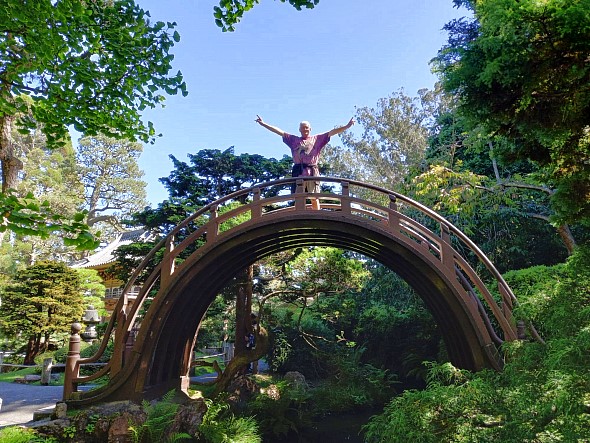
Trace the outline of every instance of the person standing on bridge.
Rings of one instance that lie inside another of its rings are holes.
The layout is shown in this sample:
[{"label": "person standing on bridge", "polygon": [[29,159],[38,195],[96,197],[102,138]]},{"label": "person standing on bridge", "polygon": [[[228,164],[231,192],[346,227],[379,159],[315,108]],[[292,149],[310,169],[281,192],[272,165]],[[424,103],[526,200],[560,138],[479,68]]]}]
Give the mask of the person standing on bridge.
[{"label": "person standing on bridge", "polygon": [[[321,151],[329,141],[332,136],[337,135],[343,132],[354,124],[353,118],[345,125],[333,129],[327,132],[316,135],[311,135],[311,127],[310,123],[306,121],[302,121],[299,126],[300,136],[290,134],[277,127],[270,125],[263,121],[262,117],[257,114],[256,122],[268,130],[281,136],[283,141],[291,150],[293,160],[292,177],[306,177],[319,176],[319,172],[318,163]],[[313,180],[307,180],[304,187],[305,192],[320,193],[320,185],[319,181]],[[315,199],[311,199],[313,209],[320,209],[319,200]],[[294,192],[294,185],[292,188]]]}]

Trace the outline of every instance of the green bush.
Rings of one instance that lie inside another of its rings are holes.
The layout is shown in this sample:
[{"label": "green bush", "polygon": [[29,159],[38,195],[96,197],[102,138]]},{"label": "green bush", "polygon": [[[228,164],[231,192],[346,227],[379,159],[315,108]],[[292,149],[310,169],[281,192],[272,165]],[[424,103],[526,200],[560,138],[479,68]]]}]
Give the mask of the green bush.
[{"label": "green bush", "polygon": [[284,437],[293,432],[297,432],[302,428],[311,425],[314,412],[310,401],[312,396],[310,392],[300,387],[293,388],[285,381],[278,381],[278,382],[264,389],[248,405],[247,413],[256,417],[261,434],[275,439]]},{"label": "green bush", "polygon": [[11,426],[0,429],[0,442],[5,443],[56,443],[59,441],[53,438],[41,436],[31,429],[14,426]]},{"label": "green bush", "polygon": [[[80,358],[88,358],[96,354],[102,343],[98,341],[93,343],[82,348],[80,352]],[[98,361],[101,362],[107,362],[111,359],[114,348],[114,343],[111,339],[107,345],[103,354]]]},{"label": "green bush", "polygon": [[331,376],[312,391],[314,404],[320,413],[352,410],[359,408],[365,408],[383,404],[395,394],[394,386],[397,378],[387,370],[378,368],[370,364],[362,363],[362,356],[366,349],[362,347],[338,347],[324,357]]},{"label": "green bush", "polygon": [[364,428],[366,442],[510,442],[590,442],[590,322],[590,250],[581,247],[565,264],[552,267],[537,267],[507,274],[507,279],[514,287],[520,302],[519,315],[528,314],[535,325],[539,325],[547,344],[530,341],[517,341],[503,346],[507,364],[502,372],[483,371],[473,374],[457,369],[448,364],[430,366],[428,380],[428,388],[422,391],[408,391],[392,400],[381,415],[373,417]]}]

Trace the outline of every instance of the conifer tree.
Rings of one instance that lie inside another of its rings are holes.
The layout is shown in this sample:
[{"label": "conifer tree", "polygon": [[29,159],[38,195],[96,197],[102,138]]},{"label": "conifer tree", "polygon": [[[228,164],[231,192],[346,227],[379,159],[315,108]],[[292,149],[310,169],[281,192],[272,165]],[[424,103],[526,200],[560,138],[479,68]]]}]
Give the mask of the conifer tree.
[{"label": "conifer tree", "polygon": [[27,339],[24,364],[34,364],[34,358],[45,350],[53,334],[61,332],[67,332],[72,322],[80,319],[84,310],[83,298],[78,273],[62,263],[48,261],[38,263],[27,268],[16,275],[3,291],[1,296],[2,302],[0,306],[0,329],[5,335],[15,337],[19,335]]}]

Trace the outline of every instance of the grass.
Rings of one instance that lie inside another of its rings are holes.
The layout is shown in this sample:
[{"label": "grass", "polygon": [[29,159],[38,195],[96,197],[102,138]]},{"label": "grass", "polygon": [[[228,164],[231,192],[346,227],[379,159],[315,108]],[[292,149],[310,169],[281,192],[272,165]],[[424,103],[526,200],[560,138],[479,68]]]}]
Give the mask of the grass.
[{"label": "grass", "polygon": [[[19,378],[23,378],[27,375],[40,375],[37,367],[31,367],[27,368],[23,368],[18,370],[2,373],[0,373],[0,382],[13,382]],[[52,386],[63,386],[64,377],[64,373],[58,373],[59,377],[57,380],[51,378],[49,385]],[[35,382],[31,382],[26,384],[33,385],[40,385],[40,380]]]},{"label": "grass", "polygon": [[38,373],[36,367],[31,367],[29,368],[23,368],[18,370],[2,373],[0,373],[0,382],[14,382],[14,380],[18,378],[22,378],[26,375],[34,375]]}]

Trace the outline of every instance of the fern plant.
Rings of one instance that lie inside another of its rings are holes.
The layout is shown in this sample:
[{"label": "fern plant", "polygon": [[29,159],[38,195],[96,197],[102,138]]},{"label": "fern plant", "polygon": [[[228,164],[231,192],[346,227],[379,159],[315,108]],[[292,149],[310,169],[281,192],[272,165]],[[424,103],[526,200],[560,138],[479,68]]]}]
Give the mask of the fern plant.
[{"label": "fern plant", "polygon": [[134,443],[169,442],[170,443],[192,438],[192,436],[186,433],[176,433],[169,435],[169,431],[170,427],[174,421],[179,404],[172,402],[176,390],[171,390],[162,397],[160,401],[153,403],[153,404],[145,400],[142,403],[142,407],[147,416],[146,421],[139,426],[129,425],[129,433],[131,438]]},{"label": "fern plant", "polygon": [[211,400],[206,400],[207,406],[207,411],[199,428],[201,435],[207,442],[214,443],[261,443],[261,438],[259,434],[257,424],[253,417],[237,417],[230,411],[228,403],[216,403]]}]

